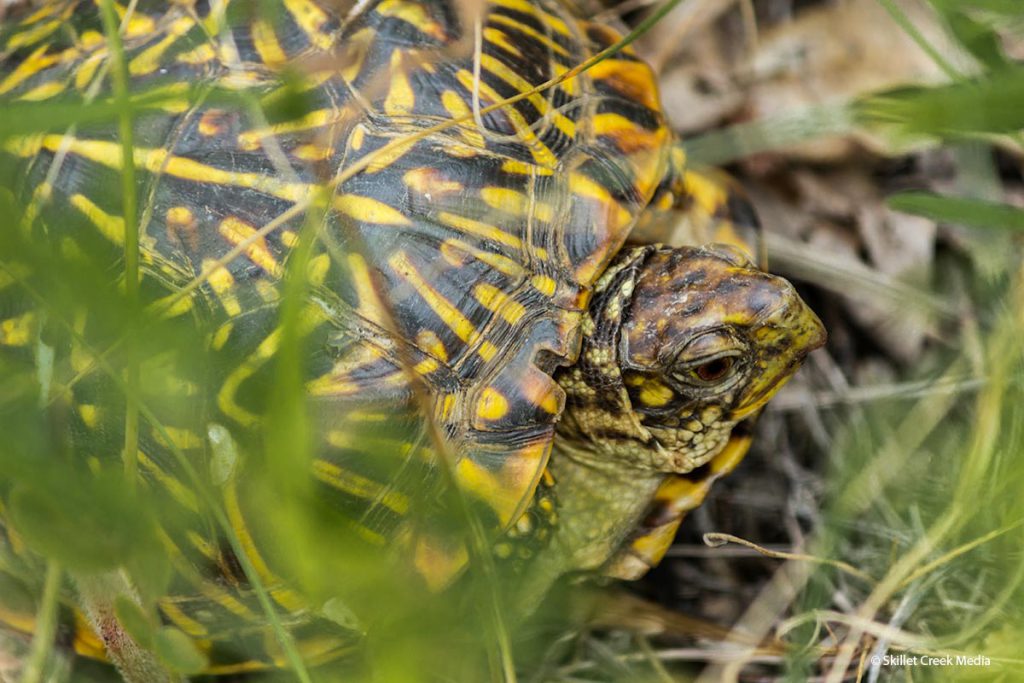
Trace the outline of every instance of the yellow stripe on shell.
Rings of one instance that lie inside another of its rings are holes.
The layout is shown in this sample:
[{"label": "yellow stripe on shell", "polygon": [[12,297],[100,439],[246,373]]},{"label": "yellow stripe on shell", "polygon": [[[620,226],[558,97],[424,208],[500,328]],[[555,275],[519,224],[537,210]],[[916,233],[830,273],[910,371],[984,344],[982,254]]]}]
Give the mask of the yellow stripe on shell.
[{"label": "yellow stripe on shell", "polygon": [[232,317],[238,316],[241,312],[241,306],[233,290],[235,281],[229,270],[212,259],[205,259],[202,264],[203,273],[208,273],[207,280],[221,304],[227,314]]},{"label": "yellow stripe on shell", "polygon": [[52,81],[47,83],[43,83],[26,92],[16,99],[22,101],[42,101],[58,95],[66,90],[67,84],[60,81]]},{"label": "yellow stripe on shell", "polygon": [[[264,237],[259,237],[249,243],[244,252],[251,262],[255,264],[274,277],[280,277],[283,273],[283,269],[269,249]],[[248,240],[259,231],[255,228],[237,217],[229,216],[219,224],[218,230],[225,240],[236,246]]]},{"label": "yellow stripe on shell", "polygon": [[275,66],[283,64],[287,61],[287,57],[278,40],[276,33],[272,25],[262,17],[258,17],[251,22],[251,33],[254,47],[262,62],[269,66]]},{"label": "yellow stripe on shell", "polygon": [[[228,171],[183,157],[171,155],[166,149],[136,147],[134,151],[134,164],[154,174],[164,173],[176,177],[204,184],[224,185],[248,188],[289,201],[300,201],[306,198],[310,191],[310,186],[300,183],[285,183],[265,174]],[[115,142],[77,139],[68,137],[67,148],[69,152],[116,170],[121,169],[121,145]],[[66,137],[61,135],[48,135],[43,137],[42,148],[57,153]]]},{"label": "yellow stripe on shell", "polygon": [[401,516],[407,515],[411,504],[408,496],[392,489],[390,485],[377,482],[325,460],[317,459],[313,461],[313,474],[321,482],[347,494],[381,505]]},{"label": "yellow stripe on shell", "polygon": [[383,0],[374,9],[374,13],[381,16],[398,18],[414,26],[421,32],[441,42],[447,39],[443,26],[431,17],[422,3],[403,0]]},{"label": "yellow stripe on shell", "polygon": [[173,624],[187,634],[195,638],[201,638],[209,635],[208,629],[200,623],[187,615],[176,603],[174,599],[170,598],[163,598],[158,601],[158,606],[160,610],[168,619]]},{"label": "yellow stripe on shell", "polygon": [[387,94],[384,101],[384,112],[390,116],[404,116],[412,113],[415,103],[415,96],[404,61],[403,52],[396,49],[391,55]]},{"label": "yellow stripe on shell", "polygon": [[499,315],[509,324],[514,325],[521,321],[526,315],[526,307],[516,301],[500,289],[486,283],[479,283],[473,289],[474,297],[487,309]]},{"label": "yellow stripe on shell", "polygon": [[[417,271],[403,251],[399,251],[389,258],[389,265],[416,290],[419,295],[447,326],[461,339],[469,345],[473,345],[481,335],[470,320],[463,315],[461,311],[444,297]],[[497,353],[497,348],[489,341],[483,340],[476,351],[485,360],[491,360]]]},{"label": "yellow stripe on shell", "polygon": [[193,20],[188,17],[181,17],[171,23],[166,36],[154,44],[145,49],[131,60],[128,66],[131,76],[142,76],[150,74],[157,70],[162,64],[164,55],[169,48],[195,25]]},{"label": "yellow stripe on shell", "polygon": [[27,57],[0,82],[0,95],[5,94],[44,69],[57,63],[59,59],[58,55],[46,54],[49,45],[42,45]]},{"label": "yellow stripe on shell", "polygon": [[480,189],[480,194],[485,203],[492,208],[523,217],[530,216],[545,222],[552,222],[554,218],[554,210],[551,205],[536,199],[526,194],[512,189],[496,187],[485,187]]},{"label": "yellow stripe on shell", "polygon": [[[472,114],[469,106],[459,94],[451,90],[446,90],[441,93],[441,104],[453,119],[462,119]],[[486,142],[484,137],[475,125],[458,125],[454,129],[464,142],[472,147],[479,148],[485,147]]]},{"label": "yellow stripe on shell", "polygon": [[68,199],[69,203],[81,212],[98,230],[105,238],[118,245],[123,245],[125,240],[125,227],[123,217],[110,215],[104,211],[83,194],[74,194]]},{"label": "yellow stripe on shell", "polygon": [[447,262],[455,266],[460,267],[465,264],[465,255],[480,261],[497,271],[516,279],[524,276],[524,269],[519,263],[505,256],[481,249],[457,239],[448,239],[440,244],[441,255]]},{"label": "yellow stripe on shell", "polygon": [[[516,131],[516,135],[527,148],[537,163],[550,168],[557,167],[558,160],[548,147],[539,139],[530,125],[513,105],[507,105],[500,110],[506,115]],[[472,93],[477,93],[492,103],[497,103],[506,99],[481,79],[475,79],[473,73],[465,69],[460,69],[456,74],[456,78],[465,89]]]},{"label": "yellow stripe on shell", "polygon": [[551,29],[567,37],[574,37],[568,26],[565,22],[549,13],[542,11],[534,4],[525,0],[491,0],[492,4],[516,11],[534,17],[539,21],[541,25]]},{"label": "yellow stripe on shell", "polygon": [[328,14],[311,0],[284,0],[285,7],[313,45],[322,50],[327,50],[333,47],[334,42],[332,37],[321,29],[329,20]]},{"label": "yellow stripe on shell", "polygon": [[453,213],[441,211],[436,214],[436,220],[445,226],[453,228],[461,232],[497,242],[516,249],[522,249],[522,243],[520,239],[505,232],[496,226],[478,221]]},{"label": "yellow stripe on shell", "polygon": [[242,514],[234,480],[229,480],[224,487],[224,495],[225,511],[242,549],[257,575],[265,583],[272,598],[280,605],[290,611],[298,611],[307,606],[297,593],[289,589],[281,588],[282,582],[270,569],[259,552]]}]

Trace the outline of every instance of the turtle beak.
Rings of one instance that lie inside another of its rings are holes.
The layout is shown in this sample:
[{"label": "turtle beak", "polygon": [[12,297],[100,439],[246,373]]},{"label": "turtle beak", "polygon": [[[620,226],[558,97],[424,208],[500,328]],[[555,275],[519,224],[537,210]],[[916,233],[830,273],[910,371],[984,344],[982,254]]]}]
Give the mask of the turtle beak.
[{"label": "turtle beak", "polygon": [[785,283],[776,302],[760,319],[750,332],[758,375],[739,399],[732,418],[739,420],[746,418],[760,409],[796,371],[810,352],[823,346],[827,338],[826,330],[818,317],[799,296],[789,283],[775,278]]}]

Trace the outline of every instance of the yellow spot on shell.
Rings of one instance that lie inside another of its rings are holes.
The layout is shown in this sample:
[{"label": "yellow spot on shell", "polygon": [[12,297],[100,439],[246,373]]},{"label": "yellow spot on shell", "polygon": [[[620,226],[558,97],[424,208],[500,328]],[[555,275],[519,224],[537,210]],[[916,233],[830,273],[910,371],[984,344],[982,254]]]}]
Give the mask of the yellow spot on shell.
[{"label": "yellow spot on shell", "polygon": [[477,407],[477,414],[480,418],[493,421],[498,420],[505,416],[508,412],[509,407],[507,399],[499,392],[495,389],[488,387],[482,391]]},{"label": "yellow spot on shell", "polygon": [[79,404],[77,408],[79,415],[86,427],[94,430],[98,424],[99,410],[94,404]]},{"label": "yellow spot on shell", "polygon": [[391,116],[400,116],[410,114],[413,110],[415,102],[415,94],[410,83],[408,74],[403,62],[403,51],[397,50],[392,53],[388,94],[384,101],[384,107],[385,113]]},{"label": "yellow spot on shell", "polygon": [[531,176],[536,175],[549,176],[555,172],[551,169],[513,159],[509,159],[502,163],[502,171],[506,173],[526,175]]},{"label": "yellow spot on shell", "polygon": [[[472,113],[469,107],[459,94],[450,90],[445,90],[440,97],[443,106],[453,119],[464,119]],[[456,130],[465,143],[473,147],[482,148],[485,144],[484,137],[471,121],[459,126]]]},{"label": "yellow spot on shell", "polygon": [[180,63],[192,65],[199,65],[207,63],[215,58],[216,54],[212,46],[208,43],[204,43],[194,49],[178,55],[176,59]]},{"label": "yellow spot on shell", "polygon": [[334,151],[329,147],[324,145],[308,144],[304,144],[295,148],[292,153],[294,157],[306,161],[322,161],[328,159]]},{"label": "yellow spot on shell", "polygon": [[526,194],[506,188],[486,187],[479,190],[484,202],[493,208],[521,216],[531,215],[542,221],[551,222],[554,216],[554,211],[551,205],[534,199]]},{"label": "yellow spot on shell", "polygon": [[224,266],[217,264],[213,259],[205,259],[202,265],[203,273],[209,272],[207,281],[221,302],[222,307],[229,316],[233,317],[241,314],[241,306],[233,290],[235,282],[230,272]]},{"label": "yellow spot on shell", "polygon": [[398,210],[373,198],[351,194],[336,196],[333,202],[334,207],[343,213],[363,223],[397,225],[402,226],[409,225],[410,221]]},{"label": "yellow spot on shell", "polygon": [[64,83],[57,81],[53,81],[48,83],[44,83],[30,90],[17,99],[27,101],[40,101],[48,99],[64,91],[66,87]]},{"label": "yellow spot on shell", "polygon": [[306,34],[311,43],[323,50],[331,49],[333,42],[332,37],[321,29],[328,22],[329,16],[318,6],[310,0],[284,0],[285,7],[292,15],[295,21]]},{"label": "yellow spot on shell", "polygon": [[[263,236],[252,241],[245,249],[246,256],[255,264],[274,277],[279,277],[282,273],[281,267],[270,251]],[[250,240],[257,232],[256,228],[235,217],[228,217],[221,222],[218,229],[222,236],[233,245],[238,245],[245,241]]]},{"label": "yellow spot on shell", "polygon": [[460,182],[448,179],[437,169],[423,167],[413,169],[405,173],[402,181],[411,189],[422,195],[432,197],[461,191],[465,188]]}]

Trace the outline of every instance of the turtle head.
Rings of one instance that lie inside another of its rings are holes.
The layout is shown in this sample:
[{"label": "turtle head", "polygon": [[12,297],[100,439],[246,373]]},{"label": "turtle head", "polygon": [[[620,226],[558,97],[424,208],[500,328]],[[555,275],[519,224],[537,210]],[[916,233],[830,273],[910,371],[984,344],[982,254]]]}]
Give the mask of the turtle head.
[{"label": "turtle head", "polygon": [[598,448],[603,441],[615,452],[608,454],[633,466],[664,472],[686,473],[710,460],[725,444],[734,425],[762,407],[799,366],[809,352],[824,344],[825,332],[820,321],[786,280],[760,271],[737,248],[717,245],[699,248],[649,248],[634,250],[630,267],[620,269],[600,284],[590,311],[595,330],[585,338],[578,379],[589,385],[589,397],[564,384],[569,395],[566,421]]}]

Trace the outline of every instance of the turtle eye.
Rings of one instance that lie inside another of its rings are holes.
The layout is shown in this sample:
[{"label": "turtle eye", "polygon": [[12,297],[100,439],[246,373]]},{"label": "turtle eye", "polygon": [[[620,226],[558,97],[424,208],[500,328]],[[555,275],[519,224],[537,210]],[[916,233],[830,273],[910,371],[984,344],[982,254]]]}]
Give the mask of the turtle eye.
[{"label": "turtle eye", "polygon": [[694,378],[704,383],[711,383],[722,379],[729,375],[733,369],[734,365],[734,358],[730,356],[722,356],[698,365],[691,368],[690,371]]}]

